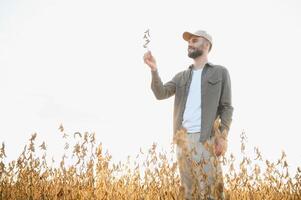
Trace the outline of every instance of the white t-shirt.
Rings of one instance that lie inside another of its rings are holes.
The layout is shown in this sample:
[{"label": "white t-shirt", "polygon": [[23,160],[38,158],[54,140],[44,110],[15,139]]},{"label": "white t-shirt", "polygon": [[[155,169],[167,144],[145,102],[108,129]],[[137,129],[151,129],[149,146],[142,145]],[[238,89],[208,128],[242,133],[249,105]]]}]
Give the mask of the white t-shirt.
[{"label": "white t-shirt", "polygon": [[192,78],[186,103],[185,110],[183,115],[183,119],[182,124],[187,130],[187,132],[191,133],[200,132],[201,130],[201,77],[203,68],[199,69],[193,69]]}]

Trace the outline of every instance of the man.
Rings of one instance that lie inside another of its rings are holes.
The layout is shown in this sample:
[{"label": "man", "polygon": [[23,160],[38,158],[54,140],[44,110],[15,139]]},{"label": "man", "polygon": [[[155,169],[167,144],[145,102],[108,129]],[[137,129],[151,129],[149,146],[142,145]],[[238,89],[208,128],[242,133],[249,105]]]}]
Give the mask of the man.
[{"label": "man", "polygon": [[184,190],[185,199],[224,199],[222,173],[220,161],[214,162],[225,154],[227,146],[227,139],[228,133],[232,119],[233,109],[231,99],[231,83],[229,73],[225,67],[208,62],[208,55],[212,48],[212,37],[205,31],[199,30],[193,33],[187,32],[183,32],[183,39],[188,42],[188,56],[194,60],[194,63],[184,70],[178,73],[168,82],[163,84],[159,75],[155,58],[150,51],[144,54],[144,62],[150,67],[152,76],[151,88],[156,98],[159,100],[165,99],[175,95],[174,103],[173,124],[174,138],[177,144],[177,155],[182,186]]}]

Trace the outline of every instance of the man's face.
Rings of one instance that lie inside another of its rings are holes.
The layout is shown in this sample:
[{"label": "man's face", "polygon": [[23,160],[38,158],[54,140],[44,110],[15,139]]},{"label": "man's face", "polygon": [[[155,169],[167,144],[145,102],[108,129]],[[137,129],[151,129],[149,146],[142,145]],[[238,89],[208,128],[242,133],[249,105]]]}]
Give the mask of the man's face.
[{"label": "man's face", "polygon": [[200,56],[202,56],[207,49],[206,44],[207,46],[207,42],[205,38],[196,36],[193,36],[189,39],[188,44],[188,55],[189,57],[194,59]]}]

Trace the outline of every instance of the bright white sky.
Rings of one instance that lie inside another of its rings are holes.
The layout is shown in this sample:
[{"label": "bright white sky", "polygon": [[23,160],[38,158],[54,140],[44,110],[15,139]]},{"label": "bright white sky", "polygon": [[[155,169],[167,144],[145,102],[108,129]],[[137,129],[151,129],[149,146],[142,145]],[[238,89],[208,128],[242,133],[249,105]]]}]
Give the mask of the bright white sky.
[{"label": "bright white sky", "polygon": [[58,129],[61,122],[68,133],[90,131],[95,131],[97,138],[110,152],[116,160],[138,153],[140,147],[147,149],[153,142],[157,142],[162,148],[169,150],[172,134],[172,121],[173,97],[163,101],[156,100],[150,88],[151,75],[149,69],[143,62],[143,34],[146,29],[150,29],[151,40],[150,47],[158,62],[159,72],[163,82],[167,82],[178,72],[187,68],[193,61],[187,57],[187,45],[182,38],[182,32],[203,29],[212,34],[214,42],[208,61],[227,67],[231,75],[234,112],[229,139],[228,151],[238,155],[240,151],[240,135],[243,130],[247,133],[249,150],[252,154],[254,145],[259,147],[264,157],[273,160],[280,157],[282,149],[287,153],[289,165],[293,167],[301,165],[300,138],[300,109],[301,64],[300,55],[301,37],[301,4],[299,0],[205,1],[146,1],[142,0],[124,1],[28,0],[24,1],[8,0],[0,0],[0,141],[4,141],[7,147],[7,160],[16,159],[33,132],[38,132],[38,141],[46,141],[48,148],[48,155],[62,156],[63,144]]}]

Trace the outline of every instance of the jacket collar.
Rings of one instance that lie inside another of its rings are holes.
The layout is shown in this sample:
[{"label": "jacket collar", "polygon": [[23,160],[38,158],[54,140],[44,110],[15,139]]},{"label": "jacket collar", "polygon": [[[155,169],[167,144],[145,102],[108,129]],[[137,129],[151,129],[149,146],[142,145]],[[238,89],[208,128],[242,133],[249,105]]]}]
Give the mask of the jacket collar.
[{"label": "jacket collar", "polygon": [[[213,67],[213,64],[211,62],[207,62],[204,66],[205,67],[206,66]],[[189,67],[189,69],[192,69],[193,68],[193,64],[192,63]]]}]

